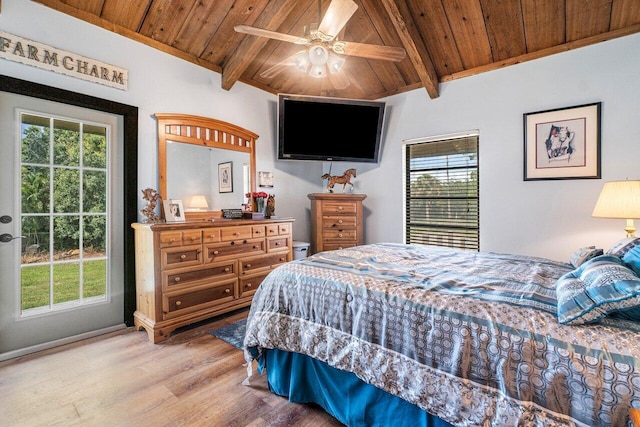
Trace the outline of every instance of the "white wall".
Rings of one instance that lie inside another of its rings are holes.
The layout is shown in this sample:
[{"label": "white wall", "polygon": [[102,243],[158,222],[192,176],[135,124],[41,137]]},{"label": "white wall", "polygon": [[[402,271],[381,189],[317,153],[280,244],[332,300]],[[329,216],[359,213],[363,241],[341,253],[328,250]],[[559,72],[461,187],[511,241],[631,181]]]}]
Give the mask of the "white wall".
[{"label": "white wall", "polygon": [[[365,242],[402,241],[402,167],[401,148],[403,140],[476,129],[480,131],[480,171],[481,249],[544,256],[565,261],[577,247],[593,244],[606,248],[623,236],[624,221],[591,218],[590,214],[603,182],[620,179],[640,179],[638,164],[640,125],[638,110],[640,95],[640,35],[634,35],[495,71],[442,84],[439,98],[431,100],[423,89],[387,98],[388,108],[380,164],[332,163],[332,174],[340,174],[349,167],[356,167],[355,191],[365,193]],[[0,73],[15,77],[132,105],[139,107],[139,188],[157,187],[157,131],[153,113],[168,112],[201,115],[235,123],[260,135],[257,144],[257,170],[274,172],[274,187],[267,192],[276,194],[276,215],[295,217],[294,239],[309,241],[309,201],[306,194],[325,190],[320,177],[330,165],[317,162],[275,161],[277,109],[275,96],[240,83],[227,92],[220,88],[220,75],[29,1],[3,0],[0,16],[0,29],[27,38],[128,69],[130,82],[126,92],[0,59]],[[602,101],[602,180],[523,181],[523,113],[584,104]]]},{"label": "white wall", "polygon": [[[592,244],[605,248],[624,236],[624,220],[591,218],[591,213],[604,181],[640,178],[640,84],[640,35],[633,35],[561,54],[442,84],[439,98],[431,100],[423,89],[386,99],[389,114],[380,168],[358,175],[360,191],[367,193],[366,241],[370,242],[381,241],[402,241],[402,167],[401,148],[402,140],[479,129],[480,223],[481,250],[507,252],[541,256],[566,261],[575,249]],[[585,104],[602,101],[602,179],[523,181],[523,114],[533,112]]]}]

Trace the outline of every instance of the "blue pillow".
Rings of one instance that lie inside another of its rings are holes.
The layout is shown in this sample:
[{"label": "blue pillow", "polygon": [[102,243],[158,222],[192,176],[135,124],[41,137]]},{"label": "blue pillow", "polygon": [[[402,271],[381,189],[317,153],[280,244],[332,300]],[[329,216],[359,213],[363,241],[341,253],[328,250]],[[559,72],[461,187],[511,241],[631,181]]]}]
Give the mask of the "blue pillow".
[{"label": "blue pillow", "polygon": [[629,250],[623,257],[623,260],[626,265],[633,270],[636,274],[640,275],[640,245],[638,245]]},{"label": "blue pillow", "polygon": [[640,244],[640,237],[628,237],[620,240],[613,245],[606,253],[612,255],[617,255],[622,258],[626,253],[632,249]]},{"label": "blue pillow", "polygon": [[558,321],[562,324],[575,325],[595,323],[609,315],[614,315],[631,320],[640,320],[640,277],[627,267],[619,257],[614,255],[602,255],[585,262],[576,269],[562,276],[556,283],[556,290]]}]

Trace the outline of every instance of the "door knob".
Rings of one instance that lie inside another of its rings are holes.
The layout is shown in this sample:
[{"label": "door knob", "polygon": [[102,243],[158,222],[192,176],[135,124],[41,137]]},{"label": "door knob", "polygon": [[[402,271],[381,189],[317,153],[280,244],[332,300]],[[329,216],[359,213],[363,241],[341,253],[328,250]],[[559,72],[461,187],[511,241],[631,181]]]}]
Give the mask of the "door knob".
[{"label": "door knob", "polygon": [[24,236],[18,236],[14,237],[10,234],[9,233],[5,233],[0,235],[0,242],[6,243],[10,242],[15,239],[25,239],[28,237]]},{"label": "door knob", "polygon": [[12,217],[8,215],[2,215],[4,216],[0,216],[0,223],[7,224],[11,222],[12,221]]}]

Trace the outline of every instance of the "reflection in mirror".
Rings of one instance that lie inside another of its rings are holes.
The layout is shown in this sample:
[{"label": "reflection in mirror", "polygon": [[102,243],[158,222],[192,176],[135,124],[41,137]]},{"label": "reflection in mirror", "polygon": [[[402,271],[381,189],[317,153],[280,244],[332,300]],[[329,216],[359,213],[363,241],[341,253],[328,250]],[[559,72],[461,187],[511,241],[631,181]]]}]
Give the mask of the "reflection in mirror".
[{"label": "reflection in mirror", "polygon": [[[247,200],[244,195],[250,191],[250,157],[248,153],[188,144],[177,143],[173,141],[167,141],[167,198],[182,200],[184,208],[188,210],[215,210],[240,208]],[[220,191],[220,181],[218,175],[218,164],[231,162],[231,192]],[[203,196],[207,206],[201,203],[202,198],[193,196]]]}]

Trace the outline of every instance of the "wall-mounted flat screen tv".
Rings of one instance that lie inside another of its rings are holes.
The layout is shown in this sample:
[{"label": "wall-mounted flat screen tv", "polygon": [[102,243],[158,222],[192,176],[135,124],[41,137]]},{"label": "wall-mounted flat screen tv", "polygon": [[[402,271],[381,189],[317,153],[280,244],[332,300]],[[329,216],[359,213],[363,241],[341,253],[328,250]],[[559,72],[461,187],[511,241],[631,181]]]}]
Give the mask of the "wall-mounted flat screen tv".
[{"label": "wall-mounted flat screen tv", "polygon": [[278,159],[295,160],[344,161],[377,163],[379,155],[385,103],[373,101],[280,94],[278,98]]}]

